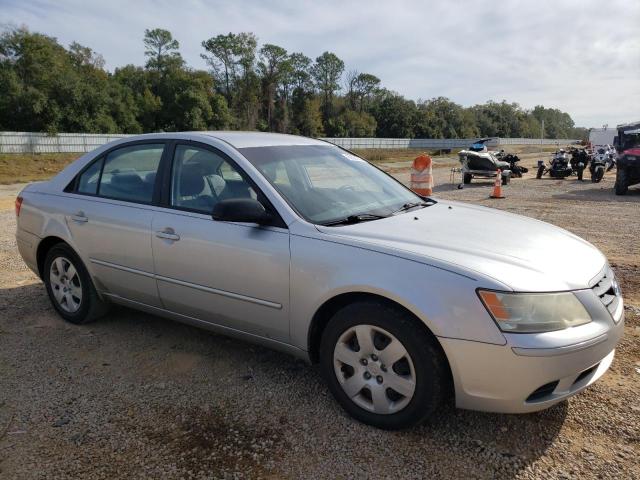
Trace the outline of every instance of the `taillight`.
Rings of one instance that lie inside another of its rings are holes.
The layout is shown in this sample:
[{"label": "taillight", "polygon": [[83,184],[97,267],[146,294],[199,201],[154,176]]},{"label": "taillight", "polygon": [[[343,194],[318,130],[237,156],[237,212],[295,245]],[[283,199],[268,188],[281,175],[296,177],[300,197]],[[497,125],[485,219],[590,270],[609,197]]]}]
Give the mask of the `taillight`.
[{"label": "taillight", "polygon": [[18,196],[15,201],[15,212],[17,218],[19,216],[23,200],[24,199],[20,196]]}]

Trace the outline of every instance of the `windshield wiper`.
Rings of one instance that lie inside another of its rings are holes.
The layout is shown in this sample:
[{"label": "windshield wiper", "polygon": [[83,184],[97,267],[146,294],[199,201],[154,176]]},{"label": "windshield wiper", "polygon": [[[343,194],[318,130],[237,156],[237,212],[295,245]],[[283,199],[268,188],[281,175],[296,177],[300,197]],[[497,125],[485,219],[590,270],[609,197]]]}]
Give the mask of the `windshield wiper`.
[{"label": "windshield wiper", "polygon": [[424,202],[408,202],[410,203],[406,203],[401,207],[393,212],[391,214],[395,214],[410,210],[411,209],[417,207],[425,207],[433,205],[435,202],[430,203]]},{"label": "windshield wiper", "polygon": [[320,225],[325,226],[346,225],[381,219],[389,217],[385,215],[380,215],[365,213],[362,214],[350,215],[346,217],[339,219],[323,223]]}]

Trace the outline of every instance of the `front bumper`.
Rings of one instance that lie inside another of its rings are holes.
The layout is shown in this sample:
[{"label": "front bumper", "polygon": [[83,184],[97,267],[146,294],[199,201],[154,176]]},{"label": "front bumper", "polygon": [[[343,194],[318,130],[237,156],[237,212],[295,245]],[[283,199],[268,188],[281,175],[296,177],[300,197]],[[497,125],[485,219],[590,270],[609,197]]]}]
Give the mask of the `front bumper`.
[{"label": "front bumper", "polygon": [[[552,332],[536,336],[529,334],[508,334],[506,346],[448,338],[438,338],[449,361],[455,386],[456,404],[459,408],[504,413],[525,413],[545,409],[581,391],[596,381],[607,371],[613,360],[615,348],[621,337],[624,329],[624,317],[621,298],[619,312],[616,323],[610,318],[571,329],[565,334],[573,339],[561,346],[557,343],[563,332]],[[588,333],[588,338],[581,337],[581,333]]]}]

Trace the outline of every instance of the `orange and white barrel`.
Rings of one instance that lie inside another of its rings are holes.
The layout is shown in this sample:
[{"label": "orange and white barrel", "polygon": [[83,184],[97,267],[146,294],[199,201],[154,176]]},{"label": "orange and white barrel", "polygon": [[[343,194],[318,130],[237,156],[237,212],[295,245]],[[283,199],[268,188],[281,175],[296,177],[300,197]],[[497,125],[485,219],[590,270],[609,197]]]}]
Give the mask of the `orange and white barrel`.
[{"label": "orange and white barrel", "polygon": [[432,195],[433,187],[432,162],[431,157],[425,154],[422,154],[414,159],[411,172],[410,187],[413,191],[419,195],[428,196]]}]

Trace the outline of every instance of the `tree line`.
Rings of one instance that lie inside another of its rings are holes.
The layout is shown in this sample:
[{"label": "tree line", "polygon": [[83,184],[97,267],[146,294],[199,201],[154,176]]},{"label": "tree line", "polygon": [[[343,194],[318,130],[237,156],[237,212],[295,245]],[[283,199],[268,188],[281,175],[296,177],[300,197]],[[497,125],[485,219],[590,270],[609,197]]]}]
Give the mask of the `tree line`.
[{"label": "tree line", "polygon": [[145,31],[143,41],[146,59],[145,66],[126,65],[107,72],[103,57],[88,47],[75,42],[65,48],[54,38],[22,27],[3,30],[0,39],[0,130],[54,132],[120,133],[230,129],[282,132],[317,137],[462,138],[491,136],[536,138],[540,136],[543,120],[545,138],[584,138],[587,130],[575,127],[570,115],[557,109],[538,106],[528,111],[515,103],[489,101],[466,108],[444,97],[414,101],[384,87],[378,77],[369,73],[345,69],[345,64],[335,53],[325,52],[314,60],[300,52],[289,52],[283,47],[267,43],[259,46],[256,36],[249,32],[221,34],[202,41],[202,55],[209,71],[190,68],[181,56],[179,43],[169,31],[157,28]]}]

